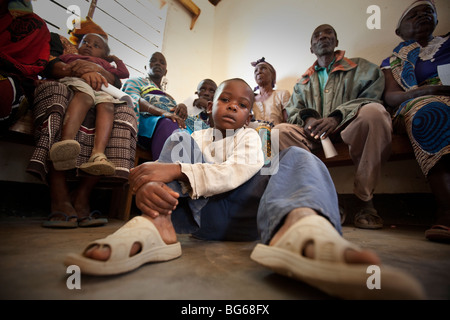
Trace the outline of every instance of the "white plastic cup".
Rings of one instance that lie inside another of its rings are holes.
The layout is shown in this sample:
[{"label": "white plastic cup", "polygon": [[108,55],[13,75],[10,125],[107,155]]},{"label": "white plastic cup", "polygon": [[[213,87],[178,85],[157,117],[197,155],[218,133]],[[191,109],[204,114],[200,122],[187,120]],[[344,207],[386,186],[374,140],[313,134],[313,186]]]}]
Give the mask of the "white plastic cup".
[{"label": "white plastic cup", "polygon": [[326,158],[331,158],[337,156],[338,154],[331,141],[329,138],[330,137],[322,138],[325,134],[324,132],[321,136],[321,141],[324,152]]}]

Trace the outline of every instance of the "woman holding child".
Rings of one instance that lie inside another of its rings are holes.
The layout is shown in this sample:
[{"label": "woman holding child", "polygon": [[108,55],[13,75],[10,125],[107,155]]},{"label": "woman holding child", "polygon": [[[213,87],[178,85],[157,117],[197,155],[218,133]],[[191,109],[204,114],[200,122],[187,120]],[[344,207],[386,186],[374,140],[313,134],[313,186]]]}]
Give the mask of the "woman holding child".
[{"label": "woman holding child", "polygon": [[[66,42],[68,46],[50,58],[50,62],[46,69],[47,80],[38,85],[35,92],[35,102],[33,106],[36,144],[35,150],[26,171],[35,175],[50,186],[51,212],[48,220],[43,223],[44,227],[64,228],[86,227],[106,224],[107,220],[95,218],[97,213],[90,208],[90,197],[94,188],[100,180],[100,176],[87,174],[76,169],[88,162],[93,152],[96,133],[96,110],[94,106],[90,107],[87,113],[73,138],[80,146],[80,151],[75,157],[75,170],[70,169],[56,170],[53,164],[49,159],[50,151],[54,145],[63,139],[64,119],[69,105],[74,95],[74,91],[66,85],[58,81],[48,81],[52,79],[60,79],[67,76],[82,78],[93,90],[99,90],[102,84],[121,86],[119,78],[99,65],[89,61],[77,60],[66,64],[58,58],[63,54],[76,50]],[[115,173],[108,177],[108,181],[126,183],[128,179],[129,171],[134,165],[135,148],[137,137],[137,123],[134,112],[125,103],[114,107],[112,130],[104,152],[106,156],[115,166]],[[74,189],[66,183],[69,177],[76,181]],[[53,44],[60,37],[52,37],[51,48]]]}]

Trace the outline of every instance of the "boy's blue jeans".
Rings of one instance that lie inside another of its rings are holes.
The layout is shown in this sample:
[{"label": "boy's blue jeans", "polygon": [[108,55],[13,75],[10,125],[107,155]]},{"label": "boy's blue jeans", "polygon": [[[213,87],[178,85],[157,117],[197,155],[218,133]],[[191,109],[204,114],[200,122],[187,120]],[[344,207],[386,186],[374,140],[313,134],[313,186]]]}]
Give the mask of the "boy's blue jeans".
[{"label": "boy's blue jeans", "polygon": [[[189,233],[200,239],[210,240],[251,241],[259,239],[264,243],[268,243],[283,222],[286,215],[295,208],[311,208],[329,220],[339,233],[342,233],[341,229],[337,195],[333,182],[325,165],[316,157],[306,150],[296,147],[292,147],[285,150],[278,155],[278,173],[271,175],[267,175],[261,170],[245,183],[234,190],[207,198],[199,199],[192,199],[181,191],[181,185],[175,180],[167,185],[180,194],[178,208],[172,212],[172,221],[177,233]],[[175,132],[166,142],[160,155],[159,162],[170,163],[177,161],[185,163],[205,163],[200,148],[187,132]],[[173,150],[184,150],[174,157]]]}]

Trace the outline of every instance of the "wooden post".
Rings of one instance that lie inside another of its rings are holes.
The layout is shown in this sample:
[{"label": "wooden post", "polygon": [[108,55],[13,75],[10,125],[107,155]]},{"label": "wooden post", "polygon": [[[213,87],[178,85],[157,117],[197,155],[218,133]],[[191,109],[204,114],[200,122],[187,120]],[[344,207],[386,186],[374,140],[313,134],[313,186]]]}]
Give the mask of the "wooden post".
[{"label": "wooden post", "polygon": [[97,0],[91,0],[91,3],[88,13],[88,15],[86,15],[92,19],[97,5]]}]

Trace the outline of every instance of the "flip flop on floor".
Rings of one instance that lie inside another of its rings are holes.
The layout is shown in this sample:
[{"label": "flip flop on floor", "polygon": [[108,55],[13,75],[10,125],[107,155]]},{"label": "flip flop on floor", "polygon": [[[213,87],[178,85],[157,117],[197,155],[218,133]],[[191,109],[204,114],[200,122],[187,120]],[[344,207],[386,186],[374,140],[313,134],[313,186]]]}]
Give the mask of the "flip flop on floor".
[{"label": "flip flop on floor", "polygon": [[77,141],[73,140],[64,140],[53,144],[50,150],[49,156],[53,163],[55,170],[59,171],[63,171],[72,169],[76,168],[76,161],[81,149],[80,145]]},{"label": "flip flop on floor", "polygon": [[[93,275],[114,275],[132,271],[149,262],[159,262],[174,259],[181,256],[181,246],[179,242],[168,245],[163,241],[158,231],[152,222],[148,219],[141,216],[137,216],[132,219],[114,233],[103,239],[92,242],[88,245],[85,251],[96,245],[109,247],[111,253],[108,261],[101,261],[88,258],[81,254],[69,254],[66,258],[64,262],[66,266],[75,265],[79,266],[82,273]],[[134,242],[138,242],[141,246],[141,251],[130,257],[130,251]]]},{"label": "flip flop on floor", "polygon": [[446,226],[442,225],[434,225],[429,229],[425,231],[425,236],[428,240],[433,241],[439,242],[443,242],[447,243],[450,242],[450,228]]},{"label": "flip flop on floor", "polygon": [[81,227],[94,227],[106,225],[108,223],[108,219],[106,218],[101,218],[101,212],[98,210],[93,210],[88,216],[84,217],[78,219],[78,226]]},{"label": "flip flop on floor", "polygon": [[82,164],[79,168],[85,172],[89,173],[89,174],[98,176],[101,175],[115,175],[115,165],[110,161],[107,158],[104,153],[96,153],[91,156],[88,162]]},{"label": "flip flop on floor", "polygon": [[[424,299],[422,287],[415,279],[404,273],[389,267],[380,266],[380,273],[381,289],[369,289],[367,284],[372,272],[368,272],[368,265],[356,264],[348,264],[344,262],[344,250],[349,249],[360,250],[357,246],[342,238],[332,225],[323,217],[315,215],[302,218],[291,227],[274,246],[258,244],[250,255],[252,259],[278,273],[297,279],[321,290],[330,295],[344,299]],[[314,259],[302,255],[304,247],[312,241],[314,242]]]},{"label": "flip flop on floor", "polygon": [[[44,221],[42,225],[43,227],[52,228],[78,228],[78,224],[77,220],[79,218],[75,215],[68,216],[68,215],[62,212],[54,212],[49,215],[46,221]],[[60,220],[50,220],[58,217],[62,217],[63,219],[64,220],[58,219]]]}]

